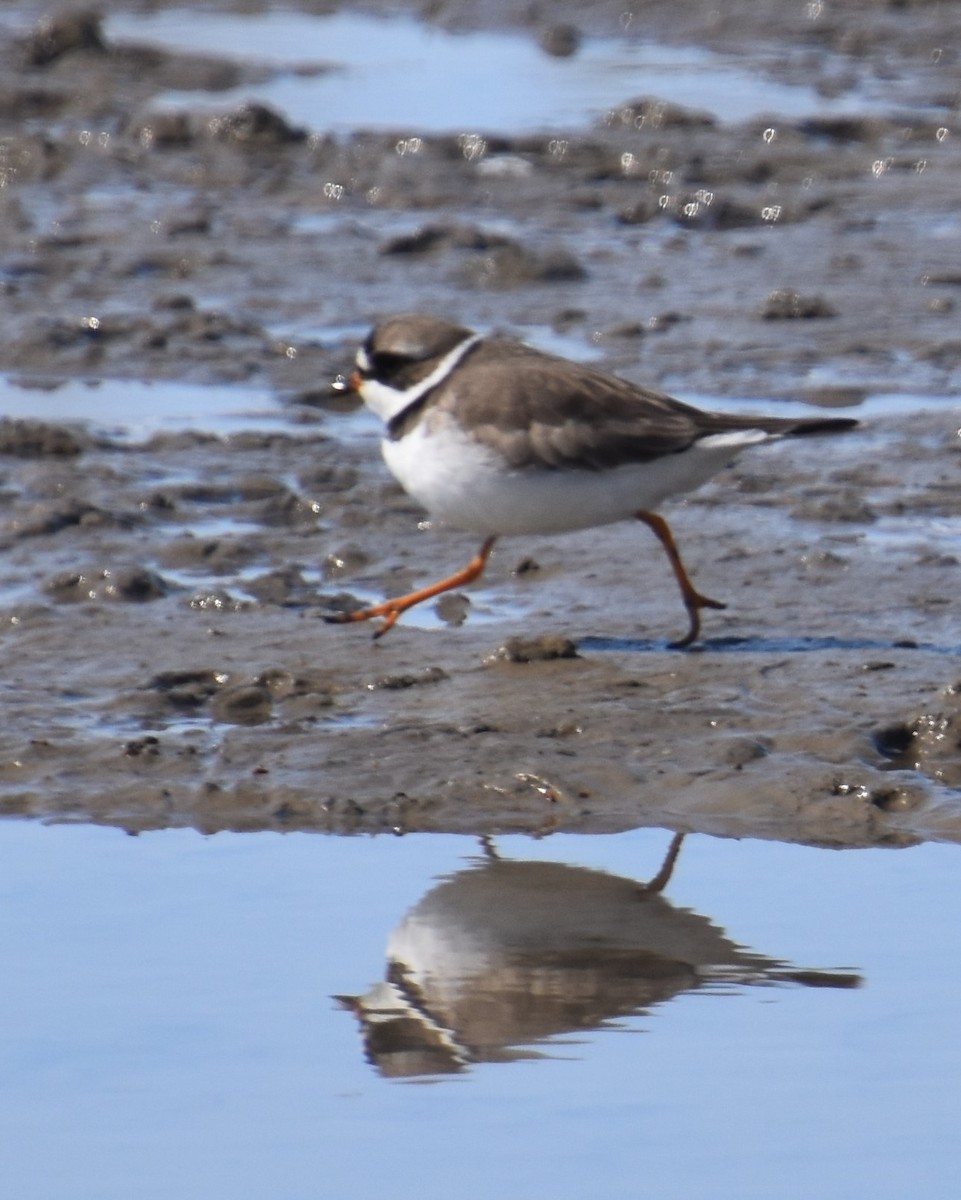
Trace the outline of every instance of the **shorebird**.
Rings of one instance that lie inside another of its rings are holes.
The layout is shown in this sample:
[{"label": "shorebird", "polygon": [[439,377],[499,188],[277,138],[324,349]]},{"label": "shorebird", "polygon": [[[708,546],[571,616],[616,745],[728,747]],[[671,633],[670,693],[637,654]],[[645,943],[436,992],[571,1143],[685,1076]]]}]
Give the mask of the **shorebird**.
[{"label": "shorebird", "polygon": [[483,538],[478,552],[463,568],[437,583],[356,611],[328,615],[336,623],[381,619],[375,638],[387,632],[405,610],[452,589],[465,586],[481,576],[498,537],[576,531],[630,519],[640,520],[654,532],[668,556],[690,623],[685,635],[670,645],[683,649],[699,638],[701,609],[726,607],[697,590],[689,578],[666,520],[655,511],[667,498],[695,489],[733,460],[742,449],[787,436],[837,432],[856,426],[854,419],[773,417],[706,412],[638,384],[506,338],[484,336],[449,320],[430,315],[404,314],[387,318],[372,330],[356,354],[356,370],[340,387],[356,391],[387,427],[381,447],[387,464],[404,489],[439,521]]}]

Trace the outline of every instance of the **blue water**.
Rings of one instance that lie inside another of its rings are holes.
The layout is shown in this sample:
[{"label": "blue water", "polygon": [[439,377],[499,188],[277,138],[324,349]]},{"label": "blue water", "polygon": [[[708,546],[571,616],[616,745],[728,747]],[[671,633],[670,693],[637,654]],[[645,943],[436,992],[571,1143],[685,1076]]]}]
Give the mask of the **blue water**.
[{"label": "blue water", "polygon": [[247,429],[282,429],[293,435],[297,427],[284,417],[274,395],[268,389],[221,385],[201,385],[169,381],[155,382],[109,379],[91,381],[75,379],[53,381],[40,385],[0,378],[0,417],[74,423],[79,422],[100,433],[139,442],[154,434],[191,428],[225,435]]},{"label": "blue water", "polygon": [[[560,60],[543,53],[532,36],[487,32],[453,33],[403,15],[386,18],[346,12],[315,16],[278,9],[260,14],[216,14],[185,8],[149,14],[114,14],[105,25],[111,40],[155,42],[175,49],[258,60],[284,71],[263,84],[218,95],[191,94],[188,101],[222,108],[252,97],[279,108],[292,120],[318,132],[366,128],[423,132],[480,130],[490,132],[571,128],[596,120],[641,94],[708,111],[728,122],[770,113],[792,116],[864,103],[823,99],[812,87],[780,84],[758,69],[695,47],[667,47],[633,37],[588,39],[575,57]],[[328,67],[319,73],[292,70],[305,65]]]},{"label": "blue water", "polygon": [[[422,1081],[386,1077],[365,1059],[356,1020],[332,997],[361,994],[384,977],[386,941],[446,875],[470,881],[482,867],[477,843],[458,837],[342,838],[297,834],[201,835],[180,831],[129,837],[113,829],[0,823],[0,1157],[5,1194],[24,1200],[143,1200],[390,1195],[401,1200],[506,1197],[762,1197],[811,1194],[848,1200],[953,1195],[957,1166],[957,1082],[961,1065],[961,903],[956,846],[838,852],[762,842],[689,837],[663,901],[686,920],[691,909],[764,961],[861,977],[861,987],[812,986],[763,978],[690,990],[595,1027],[562,1029],[523,1061],[484,1062]],[[504,859],[558,861],[639,880],[654,874],[669,835],[649,830],[613,837],[504,838],[497,845]]]}]

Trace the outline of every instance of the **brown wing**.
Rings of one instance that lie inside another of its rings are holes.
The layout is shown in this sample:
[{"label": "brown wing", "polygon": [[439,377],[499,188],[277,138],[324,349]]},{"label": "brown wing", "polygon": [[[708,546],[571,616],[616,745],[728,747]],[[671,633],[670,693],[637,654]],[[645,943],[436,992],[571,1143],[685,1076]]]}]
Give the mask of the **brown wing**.
[{"label": "brown wing", "polygon": [[707,435],[741,429],[761,429],[771,433],[798,433],[855,422],[809,421],[704,412],[660,393],[565,359],[549,357],[515,342],[482,343],[459,372],[444,396],[437,399],[438,408],[452,409],[480,442],[500,452],[515,469],[535,465],[558,468],[602,469],[629,463],[645,463],[683,450]]}]

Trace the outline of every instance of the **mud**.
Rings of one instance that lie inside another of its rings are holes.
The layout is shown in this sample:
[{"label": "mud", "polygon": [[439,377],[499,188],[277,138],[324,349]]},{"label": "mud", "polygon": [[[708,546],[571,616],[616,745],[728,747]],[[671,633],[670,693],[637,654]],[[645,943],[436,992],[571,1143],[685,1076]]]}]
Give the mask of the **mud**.
[{"label": "mud", "polygon": [[[116,42],[89,16],[40,25],[44,10],[23,4],[0,30],[0,267],[5,395],[45,397],[67,378],[226,383],[271,390],[278,408],[269,426],[226,434],[189,429],[136,439],[105,422],[16,418],[0,422],[3,687],[0,812],[141,828],[503,831],[618,831],[646,824],[846,846],[961,838],[957,701],[959,461],[957,293],[961,278],[957,61],[961,15],[948,5],[787,5],[771,1],[712,12],[653,2],[634,15],[648,37],[709,46],[765,63],[777,78],[852,97],[852,115],[723,123],[698,111],[629,97],[608,119],[565,132],[363,132],[337,137],[299,128],[263,106],[170,112],[156,98],[173,88],[218,92],[269,75],[266,65]],[[686,654],[667,648],[685,623],[665,562],[642,527],[500,544],[482,583],[371,643],[368,629],[325,625],[323,614],[441,576],[477,550],[463,535],[429,528],[379,463],[375,424],[347,411],[326,383],[349,365],[358,335],[385,313],[413,308],[456,314],[465,324],[507,330],[702,402],[803,399],[864,417],[857,434],[761,450],[667,513],[698,585],[730,606],[705,618],[705,643]],[[549,20],[511,5],[450,2],[427,16],[452,27],[520,28],[553,52],[624,28],[623,6],[552,4]]]}]

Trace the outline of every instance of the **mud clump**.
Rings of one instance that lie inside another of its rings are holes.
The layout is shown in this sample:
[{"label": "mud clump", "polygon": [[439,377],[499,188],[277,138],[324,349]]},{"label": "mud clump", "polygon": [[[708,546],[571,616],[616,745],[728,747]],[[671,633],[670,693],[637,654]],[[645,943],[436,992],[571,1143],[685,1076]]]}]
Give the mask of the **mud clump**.
[{"label": "mud clump", "polygon": [[705,129],[715,127],[717,123],[712,114],[666,101],[656,96],[643,96],[626,101],[608,113],[605,119],[606,125],[637,131],[671,129]]},{"label": "mud clump", "polygon": [[210,710],[212,720],[224,723],[249,726],[264,724],[270,720],[273,714],[273,702],[270,690],[262,685],[251,684],[226,687],[212,697]]},{"label": "mud clump", "polygon": [[874,736],[874,743],[879,753],[895,767],[921,773],[952,788],[961,788],[961,685],[952,685],[942,691],[935,706],[877,731]]},{"label": "mud clump", "polygon": [[291,126],[282,116],[263,104],[249,103],[225,116],[212,119],[208,126],[213,136],[227,142],[246,147],[265,148],[301,143],[308,137],[305,129]]},{"label": "mud clump", "polygon": [[91,11],[65,12],[43,17],[37,27],[23,42],[23,52],[26,62],[31,66],[46,67],[68,54],[85,51],[105,54],[107,48],[103,38],[101,19],[97,13]]},{"label": "mud clump", "polygon": [[571,57],[579,51],[582,41],[582,37],[577,27],[571,24],[561,23],[546,28],[539,37],[539,44],[546,54],[552,57],[561,58]]},{"label": "mud clump", "polygon": [[65,572],[44,583],[43,591],[58,603],[74,603],[101,600],[138,603],[144,603],[166,597],[170,591],[168,583],[158,573],[143,567],[125,567],[121,568],[95,568],[79,572]]},{"label": "mud clump", "polygon": [[535,637],[512,637],[507,639],[494,654],[491,661],[497,661],[518,664],[576,659],[579,657],[575,642],[569,638],[556,635],[544,635]]},{"label": "mud clump", "polygon": [[760,306],[759,315],[764,320],[770,321],[793,320],[809,320],[831,318],[837,315],[835,308],[822,296],[814,295],[803,295],[791,289],[778,289],[768,295]]},{"label": "mud clump", "polygon": [[396,691],[443,682],[449,678],[448,673],[438,666],[430,666],[415,672],[407,672],[400,674],[393,674],[382,676],[369,685],[372,690],[378,690]]},{"label": "mud clump", "polygon": [[219,690],[223,682],[223,674],[212,669],[188,669],[163,672],[153,678],[148,686],[162,695],[173,708],[184,710],[193,710],[202,707]]},{"label": "mud clump", "polygon": [[81,454],[87,443],[87,438],[82,432],[37,420],[2,418],[0,422],[0,454],[20,458],[73,458]]},{"label": "mud clump", "polygon": [[517,289],[533,284],[542,285],[581,282],[588,273],[573,253],[561,246],[542,251],[514,243],[495,247],[491,252],[468,260],[462,268],[461,276],[466,283],[480,287],[495,289]]}]

